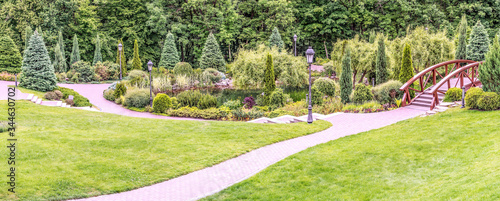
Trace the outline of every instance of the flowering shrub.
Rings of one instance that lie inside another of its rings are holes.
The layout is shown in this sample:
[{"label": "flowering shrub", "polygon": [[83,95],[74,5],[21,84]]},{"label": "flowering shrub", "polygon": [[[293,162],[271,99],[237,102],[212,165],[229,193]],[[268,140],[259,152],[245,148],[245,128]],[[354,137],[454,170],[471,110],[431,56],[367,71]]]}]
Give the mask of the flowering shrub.
[{"label": "flowering shrub", "polygon": [[243,102],[243,103],[245,107],[245,108],[249,109],[253,109],[252,108],[255,104],[255,100],[254,98],[250,96],[251,97],[246,97]]},{"label": "flowering shrub", "polygon": [[13,81],[15,80],[15,76],[14,74],[10,74],[7,72],[1,72],[0,75],[0,80],[9,81]]}]

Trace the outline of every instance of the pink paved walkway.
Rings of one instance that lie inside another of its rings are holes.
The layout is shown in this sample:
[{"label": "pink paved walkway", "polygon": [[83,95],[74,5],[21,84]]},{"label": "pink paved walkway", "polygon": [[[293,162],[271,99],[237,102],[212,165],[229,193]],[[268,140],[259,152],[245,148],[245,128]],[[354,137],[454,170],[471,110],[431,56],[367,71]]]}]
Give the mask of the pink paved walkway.
[{"label": "pink paved walkway", "polygon": [[289,156],[313,146],[343,137],[374,129],[380,128],[391,124],[423,114],[426,111],[406,108],[402,108],[395,110],[381,113],[361,114],[344,113],[325,120],[332,122],[333,126],[327,130],[313,134],[277,143],[260,148],[235,158],[226,161],[211,167],[207,168],[154,185],[116,194],[106,195],[79,200],[92,201],[157,201],[196,200],[220,191],[232,185],[244,180],[261,171],[271,165]]}]

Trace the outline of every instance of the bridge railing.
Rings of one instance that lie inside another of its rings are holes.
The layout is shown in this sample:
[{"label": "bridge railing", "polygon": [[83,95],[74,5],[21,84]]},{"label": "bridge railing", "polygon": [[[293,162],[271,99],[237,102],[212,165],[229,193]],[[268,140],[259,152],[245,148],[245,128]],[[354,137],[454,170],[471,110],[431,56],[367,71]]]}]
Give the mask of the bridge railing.
[{"label": "bridge railing", "polygon": [[[425,89],[431,78],[432,80],[432,84],[436,86],[438,77],[439,76],[444,79],[449,73],[461,68],[461,64],[475,63],[477,61],[467,60],[451,60],[453,61],[448,61],[437,64],[425,69],[416,75],[411,79],[404,84],[400,89],[403,93],[402,106],[405,106],[409,104],[414,100],[420,96]],[[410,87],[417,81],[419,81],[420,90],[414,89],[416,88]],[[412,98],[409,91],[422,92],[416,96]],[[439,71],[440,69],[442,73],[442,68],[444,68],[444,76]],[[449,87],[451,84],[449,80],[446,81]]]},{"label": "bridge railing", "polygon": [[[461,88],[465,86],[466,87],[474,87],[481,83],[478,77],[478,71],[479,67],[483,62],[479,62],[471,63],[452,72],[445,77],[438,83],[434,85],[430,92],[433,96],[433,100],[431,104],[431,110],[439,104],[438,93],[445,94],[447,90],[440,90],[440,87],[448,83],[448,90],[450,87],[450,79],[458,78],[458,80],[453,87]],[[466,85],[464,81],[468,79],[470,83]]]}]

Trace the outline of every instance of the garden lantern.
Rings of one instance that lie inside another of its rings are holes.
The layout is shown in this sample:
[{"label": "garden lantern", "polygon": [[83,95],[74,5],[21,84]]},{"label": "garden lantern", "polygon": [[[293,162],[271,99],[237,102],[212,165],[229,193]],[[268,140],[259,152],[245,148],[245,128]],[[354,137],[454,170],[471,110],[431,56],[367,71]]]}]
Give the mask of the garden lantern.
[{"label": "garden lantern", "polygon": [[121,53],[122,49],[122,45],[120,42],[118,45],[119,56],[120,60],[119,58],[120,64],[120,80],[122,80],[122,63],[121,59],[122,55]]},{"label": "garden lantern", "polygon": [[311,66],[313,62],[315,52],[314,51],[310,45],[306,52],[307,63],[309,64],[309,100],[308,113],[308,117],[307,121],[309,125],[310,124],[313,122],[312,111],[312,107],[311,102],[312,98],[311,93]]},{"label": "garden lantern", "polygon": [[153,64],[151,60],[149,60],[148,64],[147,62],[148,68],[149,74],[150,74],[149,78],[150,84],[150,106],[152,107],[153,98],[152,97],[152,84],[151,75]]},{"label": "garden lantern", "polygon": [[296,47],[296,45],[297,35],[295,35],[293,36],[294,46],[294,56],[297,56]]}]

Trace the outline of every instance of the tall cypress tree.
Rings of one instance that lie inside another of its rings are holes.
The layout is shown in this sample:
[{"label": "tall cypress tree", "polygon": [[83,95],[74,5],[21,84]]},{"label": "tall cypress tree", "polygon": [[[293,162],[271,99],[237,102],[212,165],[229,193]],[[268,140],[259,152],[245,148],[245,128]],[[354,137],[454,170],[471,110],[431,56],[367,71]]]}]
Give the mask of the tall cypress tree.
[{"label": "tall cypress tree", "polygon": [[342,71],[340,77],[340,82],[341,94],[341,99],[344,104],[350,102],[350,100],[349,96],[351,95],[353,87],[351,61],[350,53],[350,48],[346,47],[345,54],[343,55],[342,62]]},{"label": "tall cypress tree", "polygon": [[200,68],[204,69],[209,68],[213,68],[223,72],[225,72],[226,68],[225,67],[226,64],[221,52],[218,44],[213,34],[211,33],[210,33],[206,40],[202,55],[200,59]]},{"label": "tall cypress tree", "polygon": [[21,71],[22,59],[21,55],[17,47],[12,39],[7,35],[3,36],[0,36],[0,72],[7,71],[5,72],[12,73],[18,73]]},{"label": "tall cypress tree", "polygon": [[64,59],[62,55],[60,45],[58,44],[56,44],[54,51],[54,60],[53,65],[56,72],[61,72],[59,73],[65,72],[67,71],[66,67],[67,67]]},{"label": "tall cypress tree", "polygon": [[271,54],[268,53],[266,63],[265,75],[264,80],[265,83],[264,94],[265,105],[269,104],[269,99],[272,92],[276,89],[275,80],[274,69],[273,60]]},{"label": "tall cypress tree", "polygon": [[161,59],[158,66],[162,67],[166,67],[168,69],[172,69],[174,68],[176,64],[180,62],[180,59],[176,48],[174,35],[169,32],[167,35],[166,40],[165,39],[163,50],[161,55]]},{"label": "tall cypress tree", "polygon": [[[403,51],[402,61],[401,63],[402,65],[401,68],[399,81],[400,79],[401,83],[405,83],[411,79],[414,75],[414,71],[412,61],[411,53],[411,49],[410,45],[406,43],[404,48]],[[414,91],[411,90],[410,93],[411,96],[414,97]],[[409,87],[412,87],[413,89],[413,84]]]},{"label": "tall cypress tree", "polygon": [[98,62],[102,62],[101,47],[99,36],[97,33],[96,41],[94,57],[92,65],[95,66]]},{"label": "tall cypress tree", "polygon": [[34,90],[39,91],[49,91],[53,90],[56,86],[56,77],[54,73],[54,69],[51,63],[49,55],[42,38],[35,30],[35,34],[31,37],[28,48],[26,49],[23,60],[22,69],[23,76],[20,79],[20,86],[25,88]]},{"label": "tall cypress tree", "polygon": [[281,37],[278,29],[276,28],[278,27],[274,27],[274,28],[270,37],[269,40],[270,47],[274,47],[275,46],[279,48],[280,50],[284,47],[284,43]]},{"label": "tall cypress tree", "polygon": [[497,35],[494,40],[492,45],[490,51],[486,54],[484,63],[479,67],[479,77],[478,77],[481,82],[483,86],[483,90],[489,92],[495,92],[500,93],[500,47],[499,36]]},{"label": "tall cypress tree", "polygon": [[489,43],[490,43],[488,34],[486,30],[479,20],[478,20],[476,24],[473,28],[470,36],[468,45],[467,46],[467,58],[471,60],[478,61],[483,61],[485,57],[485,55],[489,50]]},{"label": "tall cypress tree", "polygon": [[125,47],[121,38],[120,40],[119,38],[118,42],[117,47],[118,45],[118,44],[122,44],[122,48],[121,55],[120,52],[117,48],[117,53],[116,64],[120,65],[120,56],[121,56],[122,73],[124,77],[125,76],[127,71],[127,63],[126,58],[124,52],[125,52],[124,49]]},{"label": "tall cypress tree", "polygon": [[78,41],[76,33],[73,38],[73,44],[71,56],[70,60],[70,64],[72,65],[77,62],[80,61],[80,57],[79,46]]},{"label": "tall cypress tree", "polygon": [[467,59],[467,20],[465,15],[463,15],[457,31],[458,31],[458,42],[455,54],[455,59]]},{"label": "tall cypress tree", "polygon": [[387,61],[385,46],[384,39],[385,39],[383,35],[380,35],[378,41],[378,46],[376,60],[376,83],[379,84],[385,83],[388,79],[389,75],[388,76]]},{"label": "tall cypress tree", "polygon": [[33,32],[31,26],[27,25],[29,26],[26,26],[25,31],[25,44],[24,48],[25,50],[27,49],[29,45],[29,41],[31,37],[33,34]]},{"label": "tall cypress tree", "polygon": [[132,69],[140,69],[138,70],[142,69],[142,63],[139,56],[139,52],[137,40],[135,40],[134,45],[134,52],[132,64]]},{"label": "tall cypress tree", "polygon": [[60,49],[61,54],[63,61],[64,69],[68,70],[67,69],[67,60],[65,52],[65,45],[62,33],[62,31],[59,31],[58,34],[58,42]]}]

